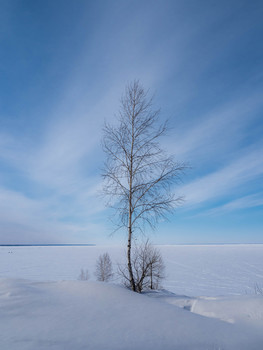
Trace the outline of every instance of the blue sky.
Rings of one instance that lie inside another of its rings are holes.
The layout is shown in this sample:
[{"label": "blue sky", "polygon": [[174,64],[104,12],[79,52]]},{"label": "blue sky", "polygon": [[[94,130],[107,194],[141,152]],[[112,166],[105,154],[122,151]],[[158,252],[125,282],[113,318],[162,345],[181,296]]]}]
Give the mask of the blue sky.
[{"label": "blue sky", "polygon": [[192,168],[186,173],[183,183],[177,186],[176,193],[186,196],[184,205],[171,215],[168,222],[161,222],[152,237],[153,242],[162,244],[199,243],[263,242],[263,20],[263,1],[167,1],[58,1],[3,1],[1,3],[0,20],[0,231],[0,243],[79,243],[116,244],[125,240],[125,232],[119,232],[109,238],[112,226],[108,219],[109,213],[98,193],[101,187],[101,170],[104,158],[100,145],[103,121],[113,122],[119,107],[119,101],[127,82],[137,79],[154,94],[156,108],[161,108],[160,121],[170,118],[171,129],[162,145],[180,161],[190,162]]}]

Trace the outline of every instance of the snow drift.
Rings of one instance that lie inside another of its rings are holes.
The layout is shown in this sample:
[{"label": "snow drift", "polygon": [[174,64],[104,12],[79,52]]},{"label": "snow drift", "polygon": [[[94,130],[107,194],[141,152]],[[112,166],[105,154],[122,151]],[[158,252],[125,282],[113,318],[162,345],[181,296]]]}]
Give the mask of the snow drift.
[{"label": "snow drift", "polygon": [[60,350],[74,350],[87,349],[98,350],[138,349],[193,350],[262,350],[263,337],[251,328],[201,316],[165,302],[160,298],[154,299],[134,293],[120,286],[96,282],[71,281],[55,282],[33,282],[25,280],[17,280],[5,279],[0,281],[0,323],[1,333],[0,346],[1,350],[39,350],[43,349]]}]

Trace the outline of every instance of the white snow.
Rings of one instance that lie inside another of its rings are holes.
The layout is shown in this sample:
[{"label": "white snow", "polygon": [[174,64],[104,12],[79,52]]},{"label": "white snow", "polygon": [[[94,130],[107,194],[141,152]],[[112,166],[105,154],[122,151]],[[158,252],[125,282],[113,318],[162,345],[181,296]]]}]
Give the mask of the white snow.
[{"label": "white snow", "polygon": [[167,279],[165,283],[165,288],[178,294],[184,294],[193,296],[202,295],[206,296],[233,295],[254,294],[254,287],[256,282],[263,287],[263,244],[255,244],[247,245],[218,245],[186,246],[166,246],[160,247],[166,263]]},{"label": "white snow", "polygon": [[[254,283],[263,286],[263,245],[232,245],[230,246],[160,246],[166,265],[167,277],[163,284],[166,290],[138,295],[118,285],[94,282],[93,274],[97,257],[107,250],[115,264],[124,258],[123,247],[0,247],[0,350],[36,350],[40,349],[71,350],[151,349],[196,350],[263,350],[263,296],[254,294]],[[81,268],[89,270],[93,281],[77,281]]]},{"label": "white snow", "polygon": [[[166,266],[166,278],[163,284],[164,288],[177,294],[193,296],[209,296],[232,295],[254,294],[255,282],[263,287],[263,245],[243,245],[179,246],[159,246]],[[126,259],[125,247],[113,246],[90,246],[70,247],[0,247],[0,278],[22,278],[41,281],[46,280],[52,281],[63,280],[76,280],[80,273],[81,268],[89,270],[91,279],[95,280],[93,274],[98,256],[107,251],[110,255],[114,265]]]}]

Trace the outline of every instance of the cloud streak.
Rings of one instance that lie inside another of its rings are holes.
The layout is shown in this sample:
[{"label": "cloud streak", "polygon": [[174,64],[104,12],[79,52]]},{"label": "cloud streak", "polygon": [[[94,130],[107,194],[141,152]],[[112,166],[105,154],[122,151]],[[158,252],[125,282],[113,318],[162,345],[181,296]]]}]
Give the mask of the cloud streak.
[{"label": "cloud streak", "polygon": [[215,216],[216,215],[220,215],[234,211],[239,210],[262,207],[263,205],[263,192],[259,193],[258,193],[246,196],[233,200],[232,200],[225,204],[221,206],[216,207],[212,209],[206,211],[201,215],[211,215]]},{"label": "cloud streak", "polygon": [[[253,66],[253,52],[258,53],[253,39],[249,51],[243,44],[247,32],[256,33],[252,20],[261,17],[247,9],[245,17],[241,5],[225,7],[221,4],[202,6],[191,3],[169,1],[164,4],[157,1],[149,7],[148,2],[140,2],[140,11],[130,2],[119,2],[113,4],[80,4],[73,15],[71,5],[66,4],[61,20],[57,15],[62,11],[55,3],[48,11],[41,11],[42,7],[24,12],[17,5],[6,6],[7,20],[2,26],[6,27],[6,37],[9,56],[22,55],[13,73],[13,63],[7,59],[4,67],[8,83],[0,83],[7,107],[0,110],[1,129],[0,140],[0,194],[1,202],[0,227],[11,236],[16,232],[15,238],[29,233],[32,240],[35,232],[38,240],[42,234],[47,241],[52,239],[52,232],[59,237],[81,237],[88,230],[105,233],[104,204],[97,192],[101,185],[100,168],[103,162],[103,155],[100,146],[101,131],[104,120],[114,123],[125,84],[135,78],[139,78],[145,87],[156,93],[157,108],[162,107],[172,116],[178,111],[179,118],[173,117],[170,124],[177,126],[170,132],[170,140],[164,143],[169,152],[175,153],[177,160],[188,161],[192,167],[185,184],[179,190],[186,198],[185,212],[195,208],[208,211],[223,206],[222,212],[238,210],[247,201],[251,207],[261,202],[256,192],[263,193],[258,181],[262,175],[262,151],[260,112],[263,106],[261,93],[262,89],[257,67]],[[35,49],[28,53],[23,46],[23,35],[27,46]],[[15,34],[17,29],[21,29],[18,43]],[[27,13],[37,13],[37,20]],[[253,13],[252,17],[244,22],[244,18]],[[35,45],[37,37],[40,44]],[[5,30],[0,35],[5,36]]]},{"label": "cloud streak", "polygon": [[238,150],[243,141],[249,135],[248,128],[253,122],[259,118],[258,113],[263,105],[261,93],[254,93],[249,96],[242,96],[230,101],[226,104],[208,112],[208,113],[195,121],[191,121],[174,128],[175,138],[166,146],[175,151],[177,157],[184,159],[194,160],[196,157],[201,158],[210,158],[216,154],[221,160],[222,156],[225,160]]},{"label": "cloud streak", "polygon": [[187,206],[199,205],[209,201],[215,201],[220,198],[229,197],[239,189],[241,189],[242,194],[242,188],[247,190],[247,184],[255,180],[263,174],[263,168],[262,159],[263,149],[262,144],[255,148],[257,149],[249,150],[231,164],[207,175],[201,177],[181,187],[179,191],[185,195]]}]

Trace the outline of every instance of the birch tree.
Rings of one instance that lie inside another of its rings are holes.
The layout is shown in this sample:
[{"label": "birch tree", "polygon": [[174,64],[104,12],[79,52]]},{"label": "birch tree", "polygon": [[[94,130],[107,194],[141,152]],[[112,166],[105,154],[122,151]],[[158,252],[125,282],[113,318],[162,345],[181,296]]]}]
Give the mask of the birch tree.
[{"label": "birch tree", "polygon": [[127,266],[129,274],[129,282],[131,290],[136,291],[136,287],[132,265],[131,256],[133,241],[136,232],[143,231],[146,223],[153,229],[160,218],[165,217],[167,213],[172,211],[183,198],[174,196],[174,184],[178,182],[185,167],[183,163],[177,162],[160,147],[160,138],[166,134],[167,128],[167,123],[162,124],[158,122],[159,110],[153,110],[152,99],[138,80],[127,85],[123,96],[121,100],[117,123],[113,125],[105,124],[104,128],[103,147],[106,157],[103,175],[104,181],[104,195],[109,197],[109,205],[116,210],[117,218],[117,228],[125,227],[127,234]]}]

